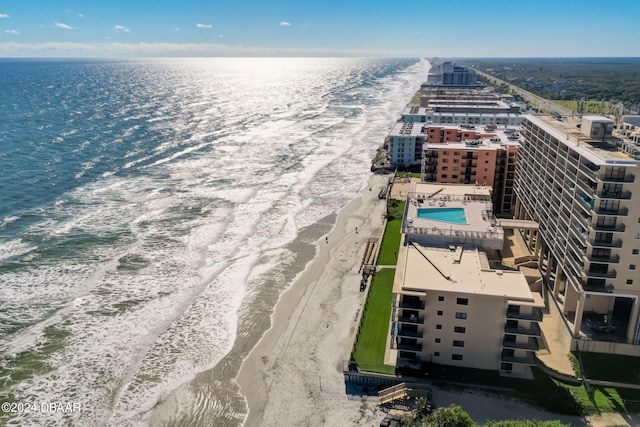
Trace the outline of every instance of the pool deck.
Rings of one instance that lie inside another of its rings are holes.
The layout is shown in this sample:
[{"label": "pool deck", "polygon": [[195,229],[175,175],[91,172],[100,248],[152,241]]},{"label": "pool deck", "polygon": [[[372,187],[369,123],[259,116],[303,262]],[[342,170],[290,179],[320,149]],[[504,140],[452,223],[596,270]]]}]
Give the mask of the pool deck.
[{"label": "pool deck", "polygon": [[[409,193],[406,215],[406,223],[409,228],[422,229],[424,235],[426,229],[434,232],[445,230],[455,234],[476,237],[477,233],[502,233],[501,228],[497,226],[491,212],[492,208],[490,193],[487,188],[470,185],[465,186],[417,184],[415,193]],[[465,224],[418,217],[418,209],[425,208],[456,208],[464,210],[466,220]]]}]

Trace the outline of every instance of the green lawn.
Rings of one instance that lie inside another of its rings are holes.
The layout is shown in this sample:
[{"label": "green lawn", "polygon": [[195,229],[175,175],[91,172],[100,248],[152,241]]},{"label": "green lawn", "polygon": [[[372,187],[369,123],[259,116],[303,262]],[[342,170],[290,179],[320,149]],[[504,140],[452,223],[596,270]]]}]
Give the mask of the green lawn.
[{"label": "green lawn", "polygon": [[640,358],[636,357],[601,353],[597,353],[581,352],[583,365],[587,378],[626,383],[640,384]]},{"label": "green lawn", "polygon": [[386,227],[377,261],[378,265],[396,265],[397,261],[397,254],[399,249],[401,238],[401,233],[402,219],[394,219],[387,222],[387,226]]},{"label": "green lawn", "polygon": [[389,329],[392,300],[392,292],[395,269],[383,269],[377,272],[373,280],[365,306],[359,332],[356,340],[353,357],[360,369],[368,371],[391,374],[395,373],[395,366],[384,365],[384,357]]},{"label": "green lawn", "polygon": [[[582,113],[589,114],[587,113],[613,114],[613,109],[608,103],[604,103],[600,101],[585,101],[584,104]],[[553,100],[553,102],[564,107],[576,112],[578,112],[578,100]]]}]

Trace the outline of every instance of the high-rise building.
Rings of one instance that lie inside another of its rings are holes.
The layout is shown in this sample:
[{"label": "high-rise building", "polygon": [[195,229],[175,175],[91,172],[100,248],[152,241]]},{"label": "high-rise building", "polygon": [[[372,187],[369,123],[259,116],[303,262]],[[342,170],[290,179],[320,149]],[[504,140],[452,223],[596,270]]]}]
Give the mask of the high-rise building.
[{"label": "high-rise building", "polygon": [[564,321],[557,324],[568,348],[640,356],[640,324],[639,317],[640,277],[637,270],[640,264],[640,162],[629,154],[624,139],[613,133],[613,121],[603,117],[585,116],[580,124],[569,118],[562,120],[553,117],[531,116],[522,121],[521,145],[514,186],[516,197],[515,218],[533,220],[539,223],[539,230],[525,232],[528,242],[542,247],[540,263],[551,286],[552,308]]}]

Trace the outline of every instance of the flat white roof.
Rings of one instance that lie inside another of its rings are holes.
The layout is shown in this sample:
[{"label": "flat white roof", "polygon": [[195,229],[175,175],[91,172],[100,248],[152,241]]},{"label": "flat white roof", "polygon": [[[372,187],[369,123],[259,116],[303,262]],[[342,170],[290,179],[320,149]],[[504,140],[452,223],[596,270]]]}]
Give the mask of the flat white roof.
[{"label": "flat white roof", "polygon": [[596,165],[613,165],[617,164],[627,166],[633,166],[639,163],[627,154],[614,148],[609,148],[606,144],[602,144],[599,140],[593,140],[582,135],[577,127],[581,123],[577,120],[569,117],[565,118],[561,121],[549,116],[533,116],[527,115],[525,118],[539,127],[545,130],[559,141],[589,160]]},{"label": "flat white roof", "polygon": [[415,136],[426,135],[423,131],[424,123],[412,122],[405,122],[398,120],[394,125],[390,131],[389,136],[398,137],[411,136]]},{"label": "flat white roof", "polygon": [[524,276],[520,271],[512,271],[492,270],[482,266],[487,265],[485,253],[477,249],[464,249],[460,246],[454,247],[431,247],[423,246],[417,243],[409,243],[401,245],[394,283],[394,292],[401,293],[406,291],[419,293],[433,291],[455,292],[462,293],[503,297],[515,303],[537,304]]}]

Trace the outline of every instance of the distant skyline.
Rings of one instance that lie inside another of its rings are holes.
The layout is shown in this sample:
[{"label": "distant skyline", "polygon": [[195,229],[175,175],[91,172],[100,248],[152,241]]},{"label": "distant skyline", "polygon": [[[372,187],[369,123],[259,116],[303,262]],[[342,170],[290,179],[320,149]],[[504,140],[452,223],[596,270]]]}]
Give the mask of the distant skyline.
[{"label": "distant skyline", "polygon": [[259,2],[254,0],[209,2],[200,0],[121,0],[90,2],[78,0],[43,1],[39,0],[0,0],[0,57],[110,57],[203,56],[348,56],[403,57],[599,57],[640,56],[640,28],[637,23],[640,12],[640,0],[593,1],[589,0],[469,0],[447,1],[329,0]]}]

